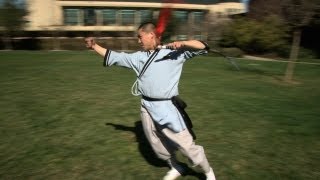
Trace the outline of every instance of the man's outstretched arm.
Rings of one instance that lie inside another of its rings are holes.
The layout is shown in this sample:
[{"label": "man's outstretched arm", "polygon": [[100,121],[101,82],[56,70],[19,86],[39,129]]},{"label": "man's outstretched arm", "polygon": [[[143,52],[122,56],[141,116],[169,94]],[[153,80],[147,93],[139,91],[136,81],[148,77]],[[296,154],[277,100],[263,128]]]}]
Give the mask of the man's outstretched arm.
[{"label": "man's outstretched arm", "polygon": [[93,49],[94,50],[99,54],[104,57],[107,51],[107,49],[102,47],[98,44],[95,42],[94,38],[90,37],[86,38],[85,39],[86,47],[90,49]]},{"label": "man's outstretched arm", "polygon": [[166,46],[173,48],[171,49],[187,48],[202,50],[203,49],[207,49],[209,48],[207,44],[201,41],[195,40],[189,40],[185,41],[177,41],[167,44]]}]

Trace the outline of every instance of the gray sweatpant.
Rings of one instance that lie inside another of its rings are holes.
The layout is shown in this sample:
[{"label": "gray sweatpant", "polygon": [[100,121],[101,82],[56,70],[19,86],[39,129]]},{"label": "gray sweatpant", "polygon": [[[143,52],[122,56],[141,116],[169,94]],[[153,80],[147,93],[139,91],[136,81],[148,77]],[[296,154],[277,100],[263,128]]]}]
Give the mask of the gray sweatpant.
[{"label": "gray sweatpant", "polygon": [[195,144],[193,140],[192,136],[187,129],[184,130],[178,133],[174,132],[170,129],[166,128],[161,129],[155,124],[147,110],[142,106],[141,109],[141,116],[144,132],[151,146],[155,153],[159,158],[169,162],[175,161],[174,153],[176,150],[180,150],[184,156],[185,156],[192,162],[194,166],[198,166],[205,172],[210,172],[210,166],[206,157],[204,151],[203,147]]}]

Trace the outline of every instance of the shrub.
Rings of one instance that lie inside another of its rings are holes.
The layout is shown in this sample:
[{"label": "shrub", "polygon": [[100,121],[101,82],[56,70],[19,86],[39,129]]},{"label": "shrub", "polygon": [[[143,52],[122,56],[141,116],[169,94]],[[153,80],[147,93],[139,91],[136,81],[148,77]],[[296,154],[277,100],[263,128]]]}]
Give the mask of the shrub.
[{"label": "shrub", "polygon": [[313,59],[317,58],[317,56],[316,52],[310,49],[305,48],[301,47],[300,46],[299,54],[299,58],[308,59]]},{"label": "shrub", "polygon": [[248,53],[261,54],[278,51],[278,49],[287,44],[286,38],[287,36],[287,29],[283,22],[275,16],[269,16],[262,21],[258,21],[246,18],[242,18],[236,19],[232,22],[230,24],[223,32],[221,42],[220,40],[220,45],[224,47],[237,47],[243,50]]},{"label": "shrub", "polygon": [[[234,47],[230,48],[223,48],[217,49],[219,52],[227,56],[234,57],[241,57],[245,54],[244,53],[241,49]],[[212,56],[221,56],[220,54],[212,52],[210,52],[209,55]]]},{"label": "shrub", "polygon": [[241,49],[234,47],[232,48],[222,48],[221,51],[222,53],[228,56],[233,57],[241,57],[245,54],[244,53]]}]

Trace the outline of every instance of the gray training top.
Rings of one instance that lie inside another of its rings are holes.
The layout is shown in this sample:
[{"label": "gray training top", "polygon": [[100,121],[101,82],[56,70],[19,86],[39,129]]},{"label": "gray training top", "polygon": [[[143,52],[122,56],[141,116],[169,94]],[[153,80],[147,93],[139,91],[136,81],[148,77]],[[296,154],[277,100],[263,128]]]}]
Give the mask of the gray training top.
[{"label": "gray training top", "polygon": [[[179,94],[178,90],[178,86],[182,70],[183,64],[187,60],[195,56],[207,53],[207,50],[185,50],[181,49],[177,50],[165,49],[158,49],[152,52],[150,51],[139,51],[134,53],[114,52],[116,51],[107,50],[104,60],[104,66],[116,65],[132,69],[136,72],[138,77],[141,72],[148,59],[153,59],[146,70],[144,67],[144,74],[139,78],[137,80],[138,87],[137,88],[139,94],[153,98],[170,98]],[[155,122],[163,126],[167,127],[176,132],[180,132],[186,128],[186,126],[179,112],[170,100],[166,101],[149,101],[142,99],[141,103],[147,110]]]}]

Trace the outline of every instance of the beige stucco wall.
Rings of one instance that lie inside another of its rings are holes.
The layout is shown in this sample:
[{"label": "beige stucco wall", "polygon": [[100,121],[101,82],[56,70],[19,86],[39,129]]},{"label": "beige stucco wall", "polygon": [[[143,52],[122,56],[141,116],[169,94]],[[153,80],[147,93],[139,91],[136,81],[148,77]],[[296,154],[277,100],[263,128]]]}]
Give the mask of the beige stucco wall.
[{"label": "beige stucco wall", "polygon": [[230,9],[235,9],[239,10],[236,14],[245,13],[245,5],[242,3],[237,3],[230,2],[226,3],[221,3],[213,5],[208,5],[207,8],[211,13],[221,12],[222,13],[227,13],[227,10]]},{"label": "beige stucco wall", "polygon": [[27,25],[27,30],[30,29],[30,30],[35,29],[42,29],[52,25],[53,24],[54,16],[53,12],[55,0],[27,0],[27,5],[29,14],[27,17],[27,18],[29,22]]},{"label": "beige stucco wall", "polygon": [[[62,30],[79,31],[111,31],[118,30],[116,31],[129,30],[135,30],[135,27],[131,26],[63,26],[63,14],[62,7],[66,6],[70,6],[101,7],[130,7],[159,8],[164,7],[162,3],[125,2],[107,1],[99,1],[89,0],[85,1],[51,0],[26,0],[29,13],[27,18],[29,22],[27,25],[26,30],[34,31],[41,30]],[[239,9],[239,13],[245,12],[244,11],[245,6],[241,3],[221,3],[213,5],[206,5],[184,4],[175,4],[170,6],[173,8],[186,9],[203,10],[207,10],[211,13],[221,12],[222,13],[227,13],[227,8]]]}]

